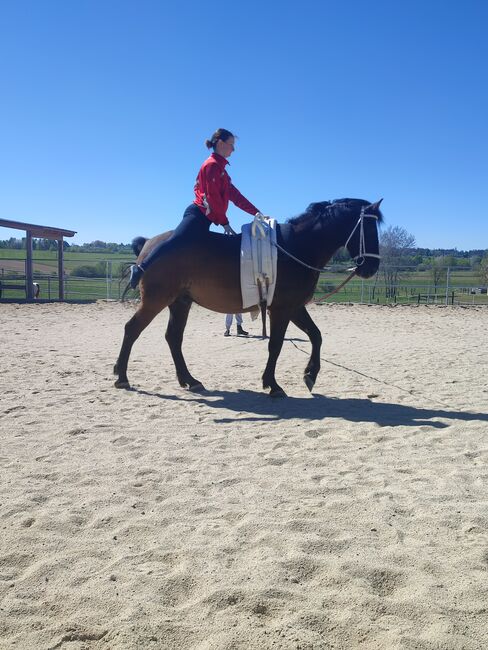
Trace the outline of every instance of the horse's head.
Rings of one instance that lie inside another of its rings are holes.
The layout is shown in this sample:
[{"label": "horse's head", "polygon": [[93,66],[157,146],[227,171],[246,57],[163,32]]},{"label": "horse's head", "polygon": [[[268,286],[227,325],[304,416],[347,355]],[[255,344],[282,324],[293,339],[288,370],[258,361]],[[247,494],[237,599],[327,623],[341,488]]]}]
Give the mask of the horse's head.
[{"label": "horse's head", "polygon": [[382,222],[383,218],[379,208],[382,200],[374,203],[360,199],[345,198],[340,200],[311,203],[304,213],[288,221],[293,228],[294,233],[301,236],[309,252],[314,248],[314,244],[318,244],[321,251],[313,265],[323,264],[331,258],[335,251],[344,245],[356,264],[356,272],[359,277],[368,278],[372,276],[377,272],[380,260],[378,234],[378,223]]},{"label": "horse's head", "polygon": [[380,263],[378,229],[378,223],[381,223],[383,218],[379,207],[382,201],[382,199],[373,204],[363,200],[350,199],[346,200],[348,209],[352,211],[352,220],[351,218],[352,229],[348,235],[344,245],[352,258],[356,264],[356,274],[360,277],[365,279],[374,275],[377,271]]}]

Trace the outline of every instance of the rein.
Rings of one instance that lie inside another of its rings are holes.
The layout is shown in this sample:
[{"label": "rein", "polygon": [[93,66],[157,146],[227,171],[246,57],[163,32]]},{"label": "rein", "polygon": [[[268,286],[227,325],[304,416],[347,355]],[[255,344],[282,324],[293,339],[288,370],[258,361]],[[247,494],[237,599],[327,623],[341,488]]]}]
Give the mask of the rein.
[{"label": "rein", "polygon": [[326,269],[324,268],[319,268],[309,265],[298,258],[297,258],[285,249],[275,242],[272,242],[272,246],[273,245],[279,250],[298,263],[305,267],[309,269],[320,273],[324,271]]},{"label": "rein", "polygon": [[309,302],[316,303],[327,299],[336,293],[342,288],[356,275],[356,270],[358,269],[353,269],[349,276],[338,286],[330,292],[326,294],[324,294],[315,299],[313,299]]},{"label": "rein", "polygon": [[[356,275],[357,267],[352,270],[352,271],[348,277],[339,285],[335,289],[328,293],[320,296],[316,299],[312,299],[310,302],[316,303],[320,300],[324,300],[327,299],[336,293],[341,289]],[[319,269],[321,268],[314,267],[307,264],[301,260],[295,257],[276,243],[273,243],[276,247],[291,258],[305,267],[312,270],[320,273],[324,271],[326,268]]]}]

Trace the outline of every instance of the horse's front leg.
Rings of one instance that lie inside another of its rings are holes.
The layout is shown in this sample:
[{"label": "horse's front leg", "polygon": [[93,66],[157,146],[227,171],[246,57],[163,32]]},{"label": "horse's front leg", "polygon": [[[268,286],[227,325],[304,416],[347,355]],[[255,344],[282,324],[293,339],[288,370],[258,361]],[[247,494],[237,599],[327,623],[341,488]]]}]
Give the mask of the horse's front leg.
[{"label": "horse's front leg", "polygon": [[183,336],[192,302],[190,296],[182,296],[169,306],[170,315],[166,332],[165,337],[170,349],[175,366],[178,380],[180,385],[184,388],[188,388],[192,391],[197,392],[204,390],[204,386],[189,373],[182,351],[182,344]]},{"label": "horse's front leg", "polygon": [[304,372],[304,382],[311,393],[318,374],[320,370],[320,352],[322,341],[322,337],[319,329],[315,324],[304,306],[295,311],[291,320],[297,327],[308,335],[312,345],[312,350],[310,358]]},{"label": "horse's front leg", "polygon": [[268,361],[262,379],[264,389],[270,388],[270,396],[275,397],[284,397],[286,394],[276,381],[275,376],[276,363],[282,348],[284,338],[290,319],[289,314],[270,310],[270,337],[268,347],[269,354]]}]

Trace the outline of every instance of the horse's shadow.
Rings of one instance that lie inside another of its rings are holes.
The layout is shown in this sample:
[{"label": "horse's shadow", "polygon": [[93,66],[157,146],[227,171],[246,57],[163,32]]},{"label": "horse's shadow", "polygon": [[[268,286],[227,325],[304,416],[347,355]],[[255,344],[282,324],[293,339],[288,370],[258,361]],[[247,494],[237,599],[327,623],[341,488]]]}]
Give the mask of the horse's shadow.
[{"label": "horse's shadow", "polygon": [[465,421],[481,421],[488,422],[488,412],[482,413],[440,409],[436,408],[429,409],[394,403],[377,402],[364,398],[333,398],[314,393],[314,398],[295,398],[273,399],[264,393],[241,389],[237,391],[214,390],[186,397],[174,395],[168,395],[135,389],[137,392],[167,400],[194,402],[216,410],[223,409],[240,413],[237,417],[217,417],[213,420],[218,423],[225,423],[241,421],[271,421],[301,419],[309,421],[317,421],[331,418],[353,422],[375,423],[381,426],[402,426],[442,428],[449,427],[448,423],[436,421],[436,418]]}]

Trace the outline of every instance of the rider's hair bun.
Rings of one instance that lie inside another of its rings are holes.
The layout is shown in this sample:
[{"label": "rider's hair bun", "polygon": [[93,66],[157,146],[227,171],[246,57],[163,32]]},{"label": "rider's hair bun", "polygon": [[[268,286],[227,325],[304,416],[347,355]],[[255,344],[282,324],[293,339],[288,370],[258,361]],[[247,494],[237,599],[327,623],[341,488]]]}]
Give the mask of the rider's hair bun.
[{"label": "rider's hair bun", "polygon": [[232,132],[228,131],[229,130],[222,128],[218,128],[210,138],[205,141],[205,145],[208,149],[215,148],[216,144],[217,144],[218,140],[223,140],[225,143],[230,137],[234,138],[235,137]]}]

